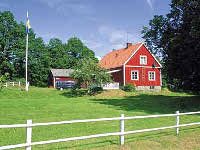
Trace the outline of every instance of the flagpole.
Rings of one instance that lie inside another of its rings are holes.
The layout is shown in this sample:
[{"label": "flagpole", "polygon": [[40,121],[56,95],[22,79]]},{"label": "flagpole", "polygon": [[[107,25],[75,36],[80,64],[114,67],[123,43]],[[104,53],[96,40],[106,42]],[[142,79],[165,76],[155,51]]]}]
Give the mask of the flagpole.
[{"label": "flagpole", "polygon": [[28,91],[28,77],[27,73],[28,63],[28,34],[27,32],[26,39],[26,91]]},{"label": "flagpole", "polygon": [[[25,90],[28,91],[28,75],[27,71],[28,65],[28,33],[27,31],[26,40],[26,70],[25,68],[26,76],[26,85]],[[28,10],[27,12],[27,19],[28,17]]]}]

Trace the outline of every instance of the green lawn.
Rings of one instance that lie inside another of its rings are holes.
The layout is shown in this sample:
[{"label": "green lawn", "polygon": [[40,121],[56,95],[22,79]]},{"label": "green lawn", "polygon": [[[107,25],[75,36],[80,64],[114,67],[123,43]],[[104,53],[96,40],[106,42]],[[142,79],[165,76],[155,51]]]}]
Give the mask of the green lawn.
[{"label": "green lawn", "polygon": [[[134,93],[114,92],[116,91],[106,92],[98,96],[71,97],[70,91],[61,91],[50,88],[42,88],[30,87],[29,92],[25,92],[18,88],[7,88],[0,92],[0,124],[25,124],[27,119],[32,119],[34,123],[82,119],[89,119],[111,117],[119,117],[122,112],[126,116],[132,116],[156,114],[164,114],[173,113],[177,110],[183,112],[200,111],[200,96],[184,93],[178,93],[166,91],[158,93],[146,93],[140,92]],[[136,149],[140,150],[145,149],[189,149],[198,149],[200,141],[200,126],[194,126],[181,128],[179,137],[174,135],[174,129],[129,135],[125,136],[125,146],[121,147],[119,145],[119,141],[117,136],[98,138],[93,139],[42,145],[38,146],[33,146],[33,150],[39,149],[42,150],[50,150],[59,149],[59,150],[70,149]],[[119,131],[119,121],[107,121],[103,122],[99,122],[83,123],[62,125],[50,126],[34,127],[32,141],[51,140],[55,139],[79,136]],[[150,128],[174,125],[175,123],[175,117],[169,117],[165,118],[160,118],[133,120],[125,120],[125,129],[126,131],[138,129]],[[0,146],[7,145],[25,143],[26,129],[24,128],[12,128],[10,129],[0,129]],[[200,122],[200,115],[192,115],[188,116],[180,116],[180,124],[185,123]],[[182,142],[189,142],[189,145],[182,144]]]}]

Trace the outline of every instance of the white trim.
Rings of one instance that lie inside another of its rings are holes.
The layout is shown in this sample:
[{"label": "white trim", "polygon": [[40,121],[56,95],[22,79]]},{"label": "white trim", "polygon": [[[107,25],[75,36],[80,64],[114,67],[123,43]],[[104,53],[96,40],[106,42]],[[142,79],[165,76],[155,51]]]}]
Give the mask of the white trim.
[{"label": "white trim", "polygon": [[153,54],[148,50],[147,46],[143,43],[136,49],[136,51],[126,60],[128,61],[125,61],[124,65],[126,65],[126,64],[135,54],[142,46],[143,44],[147,50],[153,57],[160,66],[159,68],[162,68],[162,66]]},{"label": "white trim", "polygon": [[141,44],[135,51],[127,60],[128,61],[125,61],[124,65],[126,65],[126,64],[135,54],[142,46],[143,45],[145,44],[143,43],[141,43]]},{"label": "white trim", "polygon": [[[155,81],[156,79],[155,71],[148,71],[148,80],[151,81]],[[154,75],[154,79],[150,79],[150,73],[153,73]]]},{"label": "white trim", "polygon": [[126,82],[125,84],[125,65],[125,63],[123,66],[123,81],[124,83],[123,83],[125,87]]},{"label": "white trim", "polygon": [[162,67],[158,67],[146,66],[136,66],[130,65],[126,65],[126,67],[134,67],[141,68],[139,67],[144,68],[153,68],[151,69],[156,68],[160,68]]},{"label": "white trim", "polygon": [[160,71],[160,86],[162,86],[162,79],[161,68]]},{"label": "white trim", "polygon": [[124,87],[125,85],[125,66],[126,64],[132,57],[141,47],[144,43],[142,43],[131,56],[127,59],[123,65],[124,77]]},{"label": "white trim", "polygon": [[162,66],[159,61],[158,61],[154,55],[154,54],[151,53],[148,49],[146,45],[144,44],[145,47],[148,51],[153,57],[160,66],[161,69],[162,67]]},{"label": "white trim", "polygon": [[[147,65],[147,56],[145,55],[140,55],[140,65]],[[143,64],[141,61],[141,58],[143,58],[141,57],[146,58],[146,62],[145,60]]]},{"label": "white trim", "polygon": [[[131,80],[135,80],[138,81],[139,79],[139,71],[137,70],[131,70]],[[133,79],[132,72],[137,72],[137,79]]]},{"label": "white trim", "polygon": [[121,71],[123,69],[119,69],[117,70],[112,70],[105,73],[113,73]]},{"label": "white trim", "polygon": [[[162,68],[162,66],[156,58],[148,49],[144,43],[141,43],[141,44],[135,51],[125,62],[123,65],[123,73],[124,85],[125,87],[125,69],[126,67],[125,66],[128,61],[133,57],[140,48],[144,45],[147,50],[153,57],[160,66],[161,67],[154,67],[157,68]],[[141,67],[140,65],[139,67]]]},{"label": "white trim", "polygon": [[54,89],[56,85],[56,80],[54,76],[53,78],[53,85]]}]

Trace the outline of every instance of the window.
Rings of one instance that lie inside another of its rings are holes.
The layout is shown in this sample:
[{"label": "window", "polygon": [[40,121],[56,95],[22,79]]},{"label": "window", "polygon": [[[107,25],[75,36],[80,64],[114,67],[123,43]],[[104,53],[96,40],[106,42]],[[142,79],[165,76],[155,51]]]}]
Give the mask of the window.
[{"label": "window", "polygon": [[140,55],[140,64],[142,65],[146,65],[147,63],[147,56],[143,55]]},{"label": "window", "polygon": [[148,73],[149,81],[154,81],[155,79],[155,71],[149,71]]},{"label": "window", "polygon": [[133,70],[132,72],[131,70],[131,80],[139,80],[139,74],[137,70]]}]

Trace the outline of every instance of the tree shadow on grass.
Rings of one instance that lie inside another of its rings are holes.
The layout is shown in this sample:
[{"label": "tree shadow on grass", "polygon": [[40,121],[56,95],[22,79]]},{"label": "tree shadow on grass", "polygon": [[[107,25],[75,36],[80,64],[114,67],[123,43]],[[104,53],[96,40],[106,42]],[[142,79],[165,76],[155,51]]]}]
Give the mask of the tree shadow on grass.
[{"label": "tree shadow on grass", "polygon": [[171,96],[157,95],[139,94],[141,95],[131,96],[126,96],[123,98],[102,99],[97,98],[91,99],[90,100],[96,103],[98,103],[106,105],[110,105],[115,107],[118,109],[128,111],[140,111],[152,114],[157,113],[173,113],[178,110],[181,112],[199,111],[200,109],[200,96]]},{"label": "tree shadow on grass", "polygon": [[61,95],[65,96],[69,98],[76,97],[82,97],[88,94],[87,91],[88,90],[82,89],[71,89],[69,90],[68,90],[65,92],[61,94]]},{"label": "tree shadow on grass", "polygon": [[100,94],[104,91],[100,89],[102,88],[100,88],[96,87],[98,88],[93,88],[89,94],[87,89],[71,89],[61,94],[62,95],[69,98],[78,97],[89,96],[93,96],[99,94]]}]

